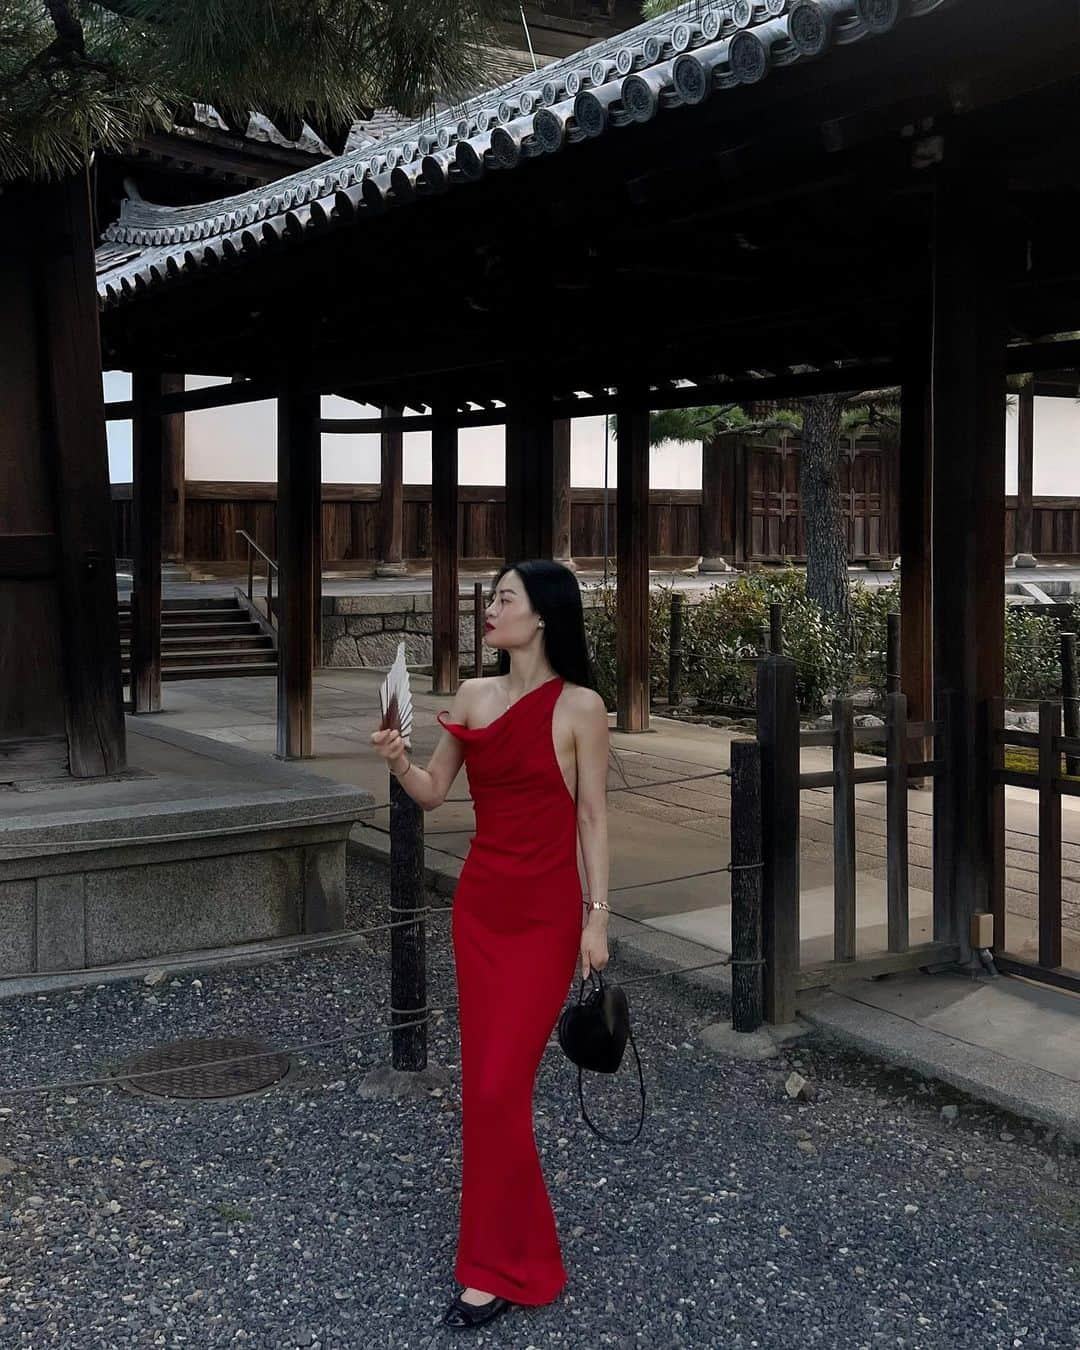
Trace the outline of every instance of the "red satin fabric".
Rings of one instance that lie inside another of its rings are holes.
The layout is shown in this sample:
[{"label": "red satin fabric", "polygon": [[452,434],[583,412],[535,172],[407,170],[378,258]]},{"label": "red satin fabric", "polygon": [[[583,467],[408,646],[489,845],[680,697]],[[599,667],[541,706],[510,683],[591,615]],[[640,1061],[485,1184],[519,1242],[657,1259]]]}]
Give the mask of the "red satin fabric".
[{"label": "red satin fabric", "polygon": [[437,720],[463,743],[477,826],[455,891],[451,927],[458,989],[462,1068],[462,1183],[455,1278],[461,1283],[525,1305],[552,1302],[567,1282],[553,1212],[539,1160],[532,1123],[534,1082],[544,1050],[568,994],[578,962],[583,921],[582,892],[576,857],[576,806],[565,783],[552,742],[552,713],[564,681],[556,676],[523,696],[495,721],[479,729]]}]

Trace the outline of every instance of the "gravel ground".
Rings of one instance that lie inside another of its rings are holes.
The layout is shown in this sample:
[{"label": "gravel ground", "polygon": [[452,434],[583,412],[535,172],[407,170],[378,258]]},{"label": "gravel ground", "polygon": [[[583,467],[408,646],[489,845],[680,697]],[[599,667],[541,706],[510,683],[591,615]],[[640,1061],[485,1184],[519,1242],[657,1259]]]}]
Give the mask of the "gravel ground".
[{"label": "gravel ground", "polygon": [[[539,1346],[856,1347],[1075,1347],[1080,1345],[1080,1175],[1073,1146],[941,1088],[814,1041],[767,1065],[726,1062],[702,1051],[694,1033],[727,1011],[710,995],[665,978],[629,990],[650,1112],[640,1138],[626,1149],[601,1143],[577,1117],[576,1073],[552,1044],[537,1079],[535,1128],[571,1279],[559,1301],[539,1309],[513,1308],[488,1329],[457,1333],[439,1324],[452,1293],[460,1158],[458,1078],[444,1094],[399,1101],[363,1099],[357,1089],[364,1070],[389,1060],[387,1040],[373,1038],[304,1055],[277,1089],[226,1104],[161,1103],[110,1086],[0,1099],[0,1347],[335,1347],[431,1347],[466,1342],[525,1350]],[[99,1073],[131,1053],[187,1035],[245,1034],[284,1046],[362,1028],[384,1016],[388,990],[385,934],[366,947],[178,978],[151,987],[137,981],[0,1003],[3,1086]],[[591,1115],[611,1132],[626,1133],[637,1120],[637,1079],[630,1050],[620,1076],[586,1081]],[[385,917],[387,874],[370,863],[351,865],[351,924]],[[456,998],[446,916],[433,918],[429,943],[431,1003]],[[431,1031],[431,1063],[456,1070],[457,1021],[451,1012]],[[816,1088],[811,1102],[791,1102],[782,1085],[797,1066]],[[642,972],[616,953],[607,970],[616,981]]]}]

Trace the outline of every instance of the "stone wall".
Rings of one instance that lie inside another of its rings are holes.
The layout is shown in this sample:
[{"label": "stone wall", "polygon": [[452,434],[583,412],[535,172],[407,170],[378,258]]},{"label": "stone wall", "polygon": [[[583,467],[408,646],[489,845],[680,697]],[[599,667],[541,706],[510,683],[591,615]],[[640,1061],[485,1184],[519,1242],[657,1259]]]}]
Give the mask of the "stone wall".
[{"label": "stone wall", "polygon": [[[388,667],[394,660],[399,642],[404,639],[407,665],[414,666],[430,665],[432,660],[432,618],[430,593],[324,597],[322,620],[322,666],[327,667]],[[459,625],[459,652],[462,665],[472,667],[474,643],[473,598],[464,596],[460,602]],[[582,601],[587,607],[592,601],[586,593]],[[489,650],[486,659],[494,663],[494,654]]]}]

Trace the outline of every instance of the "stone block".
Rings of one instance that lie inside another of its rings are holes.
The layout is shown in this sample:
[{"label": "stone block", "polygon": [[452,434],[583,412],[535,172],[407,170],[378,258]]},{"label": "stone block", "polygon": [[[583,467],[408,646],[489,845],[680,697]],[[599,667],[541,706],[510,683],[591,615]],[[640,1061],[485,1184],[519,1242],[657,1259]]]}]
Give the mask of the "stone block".
[{"label": "stone block", "polygon": [[80,969],[85,966],[85,879],[82,873],[40,877],[37,884],[36,970],[49,971]]},{"label": "stone block", "polygon": [[399,641],[405,641],[406,662],[411,665],[429,664],[431,660],[431,639],[420,634],[385,632],[355,639],[359,666],[390,666],[395,658]]},{"label": "stone block", "polygon": [[34,928],[35,882],[31,879],[0,882],[0,976],[26,972],[34,969]]},{"label": "stone block", "polygon": [[324,616],[321,627],[323,643],[329,643],[345,635],[348,621],[344,616]]},{"label": "stone block", "polygon": [[305,847],[303,851],[303,931],[312,933],[338,931],[345,927],[345,840]]},{"label": "stone block", "polygon": [[86,958],[89,965],[107,964],[175,952],[242,943],[297,933],[300,917],[302,849],[294,848],[188,859],[87,873],[86,882]]},{"label": "stone block", "polygon": [[414,613],[406,616],[405,631],[430,634],[432,630],[432,614],[420,614]]},{"label": "stone block", "polygon": [[405,616],[394,614],[385,616],[373,615],[352,615],[344,618],[345,632],[354,637],[399,627],[398,620]]},{"label": "stone block", "polygon": [[357,651],[356,638],[345,636],[328,642],[324,641],[323,646],[323,666],[330,668],[346,668],[355,667],[361,664]]}]

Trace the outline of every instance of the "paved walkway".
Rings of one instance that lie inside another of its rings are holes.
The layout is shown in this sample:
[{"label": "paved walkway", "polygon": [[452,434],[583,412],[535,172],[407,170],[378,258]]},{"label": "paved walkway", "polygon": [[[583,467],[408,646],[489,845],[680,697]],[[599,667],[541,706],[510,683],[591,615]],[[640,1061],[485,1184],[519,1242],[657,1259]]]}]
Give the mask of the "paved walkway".
[{"label": "paved walkway", "polygon": [[[715,953],[730,951],[730,888],[727,873],[730,801],[726,776],[731,733],[654,716],[649,734],[612,733],[613,760],[609,775],[611,902],[627,928],[653,930]],[[376,718],[379,671],[321,671],[316,678],[315,772],[369,789],[381,805],[387,801],[387,779],[368,739]],[[199,681],[166,687],[163,719],[186,729],[273,754],[275,687],[270,680]],[[805,966],[831,958],[832,909],[831,804],[828,792],[804,793],[801,862],[802,959]],[[883,788],[873,785],[858,790],[859,860],[859,953],[885,949],[884,824]],[[454,785],[452,798],[424,818],[430,866],[451,880],[460,869],[474,825],[465,772]],[[942,1014],[917,1013],[928,1031],[947,1035],[951,1017],[957,1020],[957,1038],[1022,1063],[1029,1061],[1031,1025],[1026,1014],[1004,1019],[1016,1034],[1001,1038],[1000,1015],[974,1019],[956,1001]],[[930,937],[930,792],[911,791],[912,828],[911,941]],[[1029,881],[1038,856],[1032,793],[1009,789],[1009,873]],[[434,714],[450,700],[423,692],[421,679],[416,694],[415,751],[422,763],[431,754],[440,733]],[[1052,1007],[1068,1024],[1080,1014],[1080,1003],[1068,995],[1009,980],[1011,1010],[1030,997],[1035,1012]],[[1080,1085],[1080,1029],[1074,1037],[1043,1036],[1052,1053],[1045,1070]],[[1029,950],[1034,923],[1025,911],[1031,893],[1012,889],[1009,936],[1022,951]],[[383,804],[353,834],[357,843],[385,850],[389,810]],[[1080,872],[1080,804],[1066,801],[1063,830],[1071,870]],[[803,752],[807,768],[826,752]],[[1080,1134],[1080,1096],[1075,1123]]]}]

